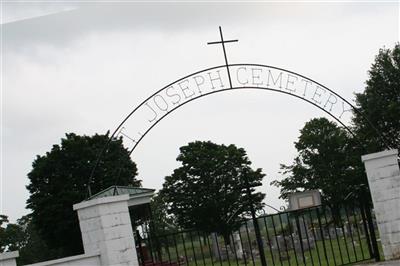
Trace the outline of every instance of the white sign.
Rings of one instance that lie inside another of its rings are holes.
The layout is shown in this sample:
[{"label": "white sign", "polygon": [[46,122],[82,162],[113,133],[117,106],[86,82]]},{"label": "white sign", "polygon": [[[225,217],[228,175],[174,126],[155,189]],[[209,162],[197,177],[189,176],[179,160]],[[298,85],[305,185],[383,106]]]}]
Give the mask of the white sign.
[{"label": "white sign", "polygon": [[289,210],[294,210],[312,207],[316,206],[321,205],[321,201],[320,192],[317,190],[313,190],[311,191],[306,191],[289,194]]}]

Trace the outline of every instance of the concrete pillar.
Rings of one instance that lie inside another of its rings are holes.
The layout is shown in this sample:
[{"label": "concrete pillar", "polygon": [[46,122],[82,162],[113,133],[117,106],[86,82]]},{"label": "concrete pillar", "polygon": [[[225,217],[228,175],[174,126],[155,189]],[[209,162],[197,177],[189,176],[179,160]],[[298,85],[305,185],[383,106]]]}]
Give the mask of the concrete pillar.
[{"label": "concrete pillar", "polygon": [[90,254],[100,252],[101,265],[113,266],[120,265],[138,266],[138,261],[136,252],[134,239],[128,207],[129,195],[125,195],[105,197],[82,202],[74,205],[73,207],[78,213],[79,220],[85,254]]},{"label": "concrete pillar", "polygon": [[378,228],[383,249],[385,260],[396,259],[400,258],[400,173],[398,159],[398,150],[388,150],[381,152],[375,153],[362,156],[362,161],[364,162],[375,211],[376,219],[378,224]]},{"label": "concrete pillar", "polygon": [[20,256],[19,255],[18,251],[12,251],[14,252],[10,252],[0,253],[0,266],[16,266],[16,258]]}]

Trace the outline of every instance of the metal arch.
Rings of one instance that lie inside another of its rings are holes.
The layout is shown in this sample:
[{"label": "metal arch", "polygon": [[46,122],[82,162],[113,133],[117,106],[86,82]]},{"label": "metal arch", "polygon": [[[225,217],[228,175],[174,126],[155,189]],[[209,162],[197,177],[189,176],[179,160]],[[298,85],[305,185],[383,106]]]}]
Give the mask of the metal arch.
[{"label": "metal arch", "polygon": [[[173,84],[189,77],[206,71],[215,69],[223,67],[225,67],[223,64],[222,66],[218,66],[204,69],[190,74],[174,81],[163,87],[151,95],[143,101],[128,114],[117,127],[109,138],[109,139],[105,145],[104,145],[97,158],[94,166],[91,171],[90,175],[88,179],[88,185],[87,183],[89,197],[90,197],[92,193],[91,192],[90,184],[96,169],[98,166],[101,158],[104,153],[108,147],[110,143],[116,134],[126,121],[142,106],[149,100],[157,94]],[[130,154],[134,151],[132,150],[131,150]]]},{"label": "metal arch", "polygon": [[356,135],[352,132],[350,128],[344,124],[341,120],[313,102],[300,96],[292,94],[291,93],[275,89],[264,87],[245,86],[243,87],[236,87],[224,89],[219,90],[206,93],[203,94],[190,99],[181,104],[167,112],[160,118],[151,125],[141,136],[136,142],[134,146],[129,153],[130,156],[140,142],[152,128],[156,125],[169,114],[190,102],[203,97],[214,94],[227,91],[240,90],[262,90],[278,92],[292,96],[303,100],[317,107],[329,115],[342,125],[352,136],[356,138]]},{"label": "metal arch", "polygon": [[[243,64],[235,64],[223,65],[207,68],[190,74],[176,80],[163,87],[155,92],[144,100],[129,113],[116,128],[98,155],[94,166],[91,171],[88,181],[88,192],[90,197],[91,193],[90,184],[95,172],[104,153],[115,136],[118,131],[131,116],[149,100],[162,91],[172,85],[187,78],[203,72],[220,68],[235,66],[253,66],[264,67],[278,70],[293,74],[313,82],[338,97],[350,106],[354,111],[362,116],[365,120],[376,132],[387,147],[389,147],[383,136],[370,121],[370,120],[361,113],[355,106],[335,92],[318,82],[305,76],[283,68],[260,64],[255,64],[245,63]],[[348,127],[335,116],[326,110],[312,102],[302,97],[280,90],[263,87],[244,86],[242,87],[231,87],[227,89],[222,89],[199,95],[184,102],[166,113],[145,131],[145,132],[137,141],[129,153],[130,156],[134,150],[146,134],[167,115],[188,103],[196,99],[219,92],[243,89],[257,89],[275,91],[293,96],[303,100],[315,106],[329,115],[342,125],[352,136],[356,137],[349,127]]]}]

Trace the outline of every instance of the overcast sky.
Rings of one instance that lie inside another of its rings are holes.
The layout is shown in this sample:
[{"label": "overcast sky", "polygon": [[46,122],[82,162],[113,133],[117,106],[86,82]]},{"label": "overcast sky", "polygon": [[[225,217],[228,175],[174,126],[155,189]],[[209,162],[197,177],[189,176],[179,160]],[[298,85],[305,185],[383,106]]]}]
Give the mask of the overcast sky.
[{"label": "overcast sky", "polygon": [[[53,2],[49,3],[3,3],[2,17],[2,49],[1,156],[1,214],[6,214],[14,221],[30,211],[24,208],[29,195],[25,187],[28,183],[27,174],[36,155],[43,155],[68,132],[91,135],[113,130],[134,107],[158,89],[177,79],[199,70],[223,64],[223,55],[220,47],[205,44],[219,39],[218,26],[222,26],[226,38],[240,39],[238,43],[229,44],[227,48],[230,63],[256,63],[276,66],[302,74],[323,84],[353,102],[355,92],[363,91],[368,70],[380,47],[392,47],[399,38],[399,7],[397,3],[266,3],[99,3],[69,4]],[[279,163],[290,163],[296,154],[293,144],[305,122],[315,117],[326,116],[322,111],[296,98],[274,92],[258,91],[232,91],[205,97],[186,105],[162,121],[150,132],[133,153],[132,158],[137,164],[144,187],[160,189],[165,176],[179,166],[175,160],[181,146],[195,140],[207,140],[227,144],[233,143],[246,149],[254,167],[261,167],[266,175],[262,191],[267,193],[266,202],[276,207],[284,205],[278,198],[280,190],[268,185],[273,179],[280,179]]]}]

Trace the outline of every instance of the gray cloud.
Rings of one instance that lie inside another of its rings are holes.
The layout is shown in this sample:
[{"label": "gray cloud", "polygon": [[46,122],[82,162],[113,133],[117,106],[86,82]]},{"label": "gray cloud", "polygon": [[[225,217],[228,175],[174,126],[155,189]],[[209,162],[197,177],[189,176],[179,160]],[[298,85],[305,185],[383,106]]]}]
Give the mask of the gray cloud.
[{"label": "gray cloud", "polygon": [[[28,181],[26,177],[35,155],[45,153],[67,132],[91,134],[114,128],[127,113],[143,99],[169,82],[200,69],[222,64],[223,59],[220,47],[205,44],[218,38],[217,26],[222,25],[227,38],[239,38],[239,43],[227,47],[231,63],[245,62],[269,64],[290,69],[315,79],[349,99],[353,99],[353,93],[363,89],[367,71],[378,49],[384,45],[391,47],[398,38],[398,9],[394,8],[397,4],[318,3],[284,4],[274,3],[254,4],[239,3],[231,4],[155,4],[157,3],[80,5],[74,10],[3,25],[4,34],[3,77],[3,164],[2,211],[15,219],[27,212],[24,208],[28,194],[24,187]],[[157,126],[144,140],[133,155],[145,186],[160,188],[164,178],[177,166],[175,160],[180,146],[197,139],[236,144],[246,149],[255,167],[263,167],[268,176],[262,189],[267,192],[269,202],[278,207],[282,202],[277,199],[279,192],[267,184],[278,175],[279,163],[290,163],[295,153],[292,144],[304,122],[323,113],[298,100],[267,92],[235,92],[212,96],[194,102],[174,113]]]},{"label": "gray cloud", "polygon": [[[59,4],[47,4],[39,6],[27,6],[34,10],[42,10],[42,15],[60,10],[64,12],[39,17],[7,24],[4,29],[6,43],[15,48],[36,42],[57,45],[67,45],[71,40],[75,40],[85,35],[108,31],[176,31],[194,32],[200,28],[218,25],[226,23],[237,25],[244,23],[253,23],[262,22],[267,27],[274,24],[282,18],[288,21],[314,21],[318,24],[321,19],[337,19],[338,14],[345,16],[352,15],[354,11],[368,15],[378,12],[386,12],[386,8],[395,7],[395,3],[380,4],[376,3],[348,3],[341,5],[329,3],[241,3],[147,3],[125,3],[113,4],[109,3],[87,4],[79,4],[63,6]],[[5,10],[14,10],[12,6]]]}]

